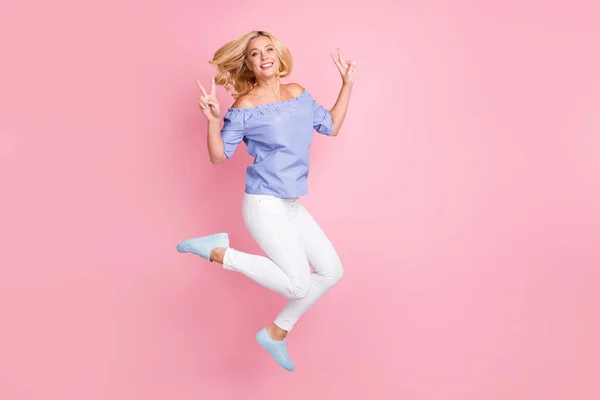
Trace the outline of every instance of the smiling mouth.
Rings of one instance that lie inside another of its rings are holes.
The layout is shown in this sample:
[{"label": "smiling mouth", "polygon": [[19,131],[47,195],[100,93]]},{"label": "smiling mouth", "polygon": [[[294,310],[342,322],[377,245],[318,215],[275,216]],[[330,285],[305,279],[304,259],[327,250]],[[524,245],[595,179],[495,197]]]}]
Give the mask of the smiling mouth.
[{"label": "smiling mouth", "polygon": [[267,63],[262,65],[261,66],[260,68],[264,70],[269,68],[273,66],[273,65],[272,61],[271,63]]}]

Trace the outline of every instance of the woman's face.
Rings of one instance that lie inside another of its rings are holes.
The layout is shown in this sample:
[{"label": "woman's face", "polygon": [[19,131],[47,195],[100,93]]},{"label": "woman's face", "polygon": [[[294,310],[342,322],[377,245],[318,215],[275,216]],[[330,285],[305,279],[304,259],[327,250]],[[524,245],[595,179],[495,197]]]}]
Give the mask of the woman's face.
[{"label": "woman's face", "polygon": [[260,36],[253,39],[249,42],[247,56],[247,65],[254,73],[257,78],[267,78],[275,75],[279,71],[280,65],[279,57],[271,39],[265,36]]}]

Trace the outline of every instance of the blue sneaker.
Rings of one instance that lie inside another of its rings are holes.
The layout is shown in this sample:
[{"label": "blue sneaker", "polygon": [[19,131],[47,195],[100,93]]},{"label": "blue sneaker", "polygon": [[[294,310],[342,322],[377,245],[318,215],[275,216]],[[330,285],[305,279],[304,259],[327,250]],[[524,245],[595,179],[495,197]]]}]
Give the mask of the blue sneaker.
[{"label": "blue sneaker", "polygon": [[225,248],[229,247],[229,238],[227,233],[218,233],[202,237],[185,240],[177,245],[177,251],[181,253],[192,253],[200,256],[212,262],[210,259],[210,254],[212,249],[221,247]]},{"label": "blue sneaker", "polygon": [[266,349],[280,366],[289,371],[293,371],[295,367],[294,363],[290,358],[287,352],[286,343],[286,339],[279,341],[271,338],[267,331],[266,327],[256,333],[256,339],[261,346]]}]

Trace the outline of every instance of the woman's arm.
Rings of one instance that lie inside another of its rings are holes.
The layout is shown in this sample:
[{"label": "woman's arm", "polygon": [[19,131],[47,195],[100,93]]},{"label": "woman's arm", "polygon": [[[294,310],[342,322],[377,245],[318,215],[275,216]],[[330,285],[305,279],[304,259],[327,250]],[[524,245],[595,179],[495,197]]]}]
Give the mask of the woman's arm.
[{"label": "woman's arm", "polygon": [[[202,93],[202,96],[199,101],[199,105],[206,117],[208,122],[207,131],[207,146],[209,158],[212,164],[221,164],[230,157],[237,145],[243,138],[243,121],[233,118],[225,116],[224,123],[221,127],[221,114],[220,105],[216,97],[215,86],[215,79],[213,76],[211,84],[211,90],[208,94],[203,86],[197,81],[199,87]],[[243,108],[251,106],[250,101],[244,96],[240,96],[231,107],[238,108]]]},{"label": "woman's arm", "polygon": [[[221,128],[221,118],[209,118],[208,122],[207,143],[210,161],[214,164],[221,164],[231,157],[237,146],[244,138],[244,118],[243,113],[237,113],[231,114],[227,113],[223,118],[223,125]],[[251,101],[244,96],[242,96],[233,103],[232,108],[245,108],[251,106]],[[215,100],[214,104],[218,105]]]},{"label": "woman's arm", "polygon": [[207,146],[210,160],[212,164],[219,164],[224,162],[226,158],[224,151],[224,142],[220,134],[221,126],[220,106],[216,97],[215,86],[215,79],[213,76],[211,83],[211,90],[209,94],[198,80],[196,82],[202,94],[198,103],[200,108],[207,119],[208,124],[207,131]]},{"label": "woman's arm", "polygon": [[336,102],[332,108],[330,112],[332,117],[333,123],[333,127],[331,136],[337,136],[339,132],[345,118],[347,112],[352,90],[352,85],[348,85],[344,83],[340,91]]},{"label": "woman's arm", "polygon": [[224,143],[220,133],[221,127],[221,123],[220,119],[212,119],[212,118],[208,120],[207,137],[207,143],[209,158],[212,164],[220,164],[224,162],[226,158],[224,151]]},{"label": "woman's arm", "polygon": [[354,82],[353,75],[355,64],[353,61],[345,60],[342,55],[340,49],[338,49],[338,55],[337,59],[332,53],[331,56],[341,75],[343,83],[336,102],[330,112],[332,117],[333,123],[332,133],[331,136],[337,136],[346,115]]}]

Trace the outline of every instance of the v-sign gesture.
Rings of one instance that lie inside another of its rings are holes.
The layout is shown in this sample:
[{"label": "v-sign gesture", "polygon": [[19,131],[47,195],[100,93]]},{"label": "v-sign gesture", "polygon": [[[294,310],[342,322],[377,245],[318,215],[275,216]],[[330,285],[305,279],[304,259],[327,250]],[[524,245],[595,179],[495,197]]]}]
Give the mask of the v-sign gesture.
[{"label": "v-sign gesture", "polygon": [[355,62],[349,60],[345,60],[342,55],[340,50],[338,47],[337,52],[337,58],[332,52],[330,54],[340,73],[342,77],[344,84],[352,86],[354,82],[353,74],[355,66]]},{"label": "v-sign gesture", "polygon": [[208,120],[216,120],[220,119],[220,109],[219,104],[216,97],[215,82],[215,78],[213,76],[211,83],[211,90],[208,94],[205,89],[200,82],[196,80],[197,85],[198,85],[201,92],[201,96],[199,101],[199,105],[202,111]]}]

